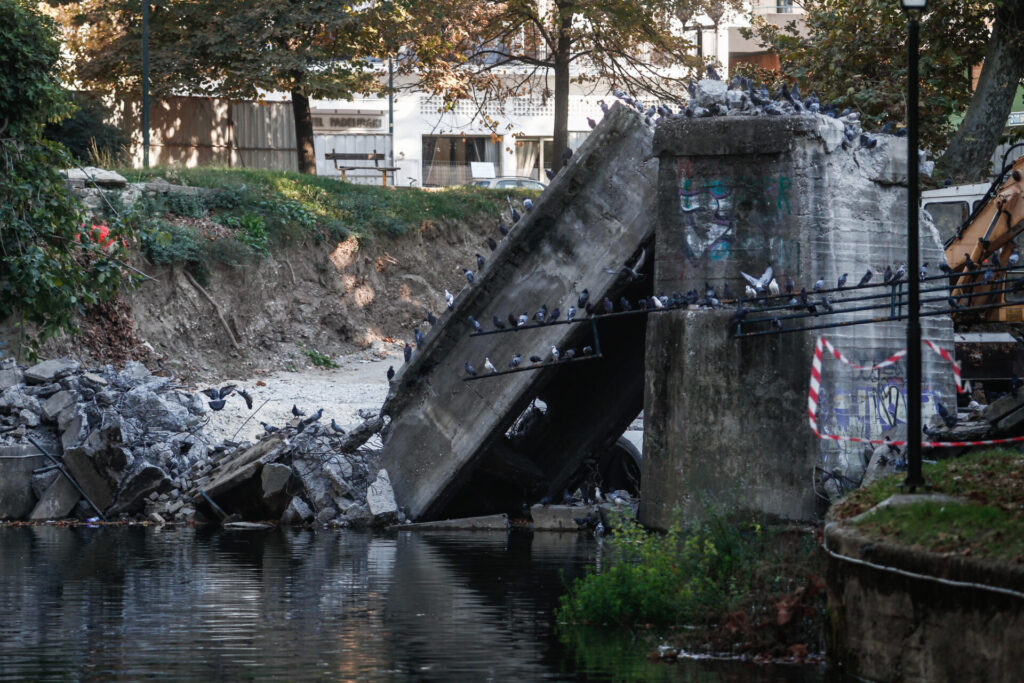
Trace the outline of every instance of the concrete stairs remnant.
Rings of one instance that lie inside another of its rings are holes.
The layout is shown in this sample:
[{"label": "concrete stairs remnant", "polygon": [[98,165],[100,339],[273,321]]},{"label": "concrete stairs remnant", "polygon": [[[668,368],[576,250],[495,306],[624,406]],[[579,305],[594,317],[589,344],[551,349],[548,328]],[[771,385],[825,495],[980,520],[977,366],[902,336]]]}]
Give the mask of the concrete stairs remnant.
[{"label": "concrete stairs remnant", "polygon": [[[603,358],[586,362],[549,365],[540,370],[466,382],[463,364],[468,361],[482,373],[484,356],[503,370],[514,355],[549,357],[551,347],[578,349],[593,342],[590,324],[556,325],[506,334],[471,337],[470,315],[489,329],[494,314],[504,321],[510,312],[532,314],[543,304],[566,311],[585,287],[596,304],[607,294],[614,302],[625,292],[634,298],[649,290],[651,281],[627,283],[622,275],[603,272],[629,262],[653,237],[657,162],[650,158],[652,132],[638,113],[618,104],[601,122],[537,201],[489,257],[487,267],[457,295],[453,312],[446,312],[393,381],[382,412],[392,420],[383,434],[382,466],[391,474],[396,500],[413,520],[435,519],[445,514],[485,514],[502,510],[472,504],[474,481],[500,479],[511,487],[522,504],[524,490],[557,492],[583,461],[615,441],[642,408],[644,320],[639,316],[598,323]],[[506,438],[506,431],[537,397],[547,405],[536,433],[544,435],[525,447]]]}]

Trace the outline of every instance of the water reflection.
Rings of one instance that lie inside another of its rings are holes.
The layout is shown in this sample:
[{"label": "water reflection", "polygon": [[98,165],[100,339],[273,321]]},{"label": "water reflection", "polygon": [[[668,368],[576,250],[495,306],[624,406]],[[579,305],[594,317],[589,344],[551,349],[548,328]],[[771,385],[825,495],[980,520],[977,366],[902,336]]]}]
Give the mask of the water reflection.
[{"label": "water reflection", "polygon": [[[222,679],[338,679],[473,680],[611,679],[750,680],[732,666],[648,664],[626,636],[569,631],[557,637],[550,615],[566,580],[579,575],[595,561],[595,540],[576,534],[511,535],[477,532],[422,535],[410,533],[387,535],[283,530],[264,533],[130,528],[107,529],[40,527],[0,528],[0,678],[137,680],[144,677]],[[821,670],[809,669],[789,680],[821,680]]]}]

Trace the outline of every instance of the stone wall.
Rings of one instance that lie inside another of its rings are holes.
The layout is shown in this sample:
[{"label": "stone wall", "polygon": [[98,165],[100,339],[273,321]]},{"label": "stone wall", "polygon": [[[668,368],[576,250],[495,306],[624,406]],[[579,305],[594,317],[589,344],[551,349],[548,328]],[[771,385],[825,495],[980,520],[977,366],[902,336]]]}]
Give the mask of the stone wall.
[{"label": "stone wall", "polygon": [[[895,268],[906,260],[905,139],[882,135],[872,150],[844,142],[844,122],[822,115],[779,117],[675,118],[658,124],[653,151],[660,157],[657,235],[654,292],[659,293],[714,286],[721,296],[727,282],[740,297],[746,284],[739,271],[758,276],[771,264],[782,287],[788,277],[809,291],[820,277],[832,288],[844,272],[853,286],[869,267],[879,282],[887,264]],[[811,479],[816,466],[859,478],[864,447],[846,442],[816,441],[807,426],[806,395],[815,331],[733,340],[724,331],[729,314],[671,313],[652,317],[647,339],[648,363],[642,521],[656,527],[668,526],[674,506],[696,513],[698,492],[715,503],[732,504],[789,519],[813,519],[819,510]],[[826,361],[819,415],[824,432],[873,438],[906,417],[901,365],[882,373],[856,372]],[[868,364],[882,360],[905,345],[905,324],[891,321],[823,331],[851,359]],[[951,372],[930,353],[923,366],[925,418],[933,414],[936,391],[954,401]],[[922,220],[922,259],[936,272],[943,250],[933,225]],[[947,316],[923,319],[923,336],[952,349],[952,326]],[[839,314],[839,320],[889,314],[885,311]],[[784,323],[788,328],[825,322],[815,318]],[[837,304],[850,293],[833,297]]]}]

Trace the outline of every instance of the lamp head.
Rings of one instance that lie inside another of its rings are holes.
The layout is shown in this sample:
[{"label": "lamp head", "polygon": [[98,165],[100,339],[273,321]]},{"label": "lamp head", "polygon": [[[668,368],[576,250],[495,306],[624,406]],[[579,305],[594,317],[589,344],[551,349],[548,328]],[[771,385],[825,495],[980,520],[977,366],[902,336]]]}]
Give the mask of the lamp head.
[{"label": "lamp head", "polygon": [[903,10],[915,10],[924,11],[927,7],[927,0],[900,0]]}]

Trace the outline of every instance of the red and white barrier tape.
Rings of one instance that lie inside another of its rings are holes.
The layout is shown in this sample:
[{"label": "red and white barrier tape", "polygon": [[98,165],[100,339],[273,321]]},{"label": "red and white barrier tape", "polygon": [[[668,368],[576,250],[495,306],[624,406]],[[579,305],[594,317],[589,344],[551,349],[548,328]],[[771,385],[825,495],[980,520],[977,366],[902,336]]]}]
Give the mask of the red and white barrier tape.
[{"label": "red and white barrier tape", "polygon": [[[886,444],[896,446],[906,445],[906,441],[864,438],[822,433],[818,426],[816,417],[820,388],[822,361],[825,347],[839,361],[859,370],[873,370],[896,363],[906,355],[905,348],[875,366],[861,366],[850,361],[823,336],[819,336],[816,343],[812,365],[808,401],[808,414],[811,429],[818,438],[825,439],[877,445]],[[1024,441],[1023,436],[1000,439],[969,441],[922,441],[923,447],[954,447],[996,445]],[[929,340],[922,340],[925,344],[952,365],[958,392],[963,393],[960,367],[949,352]]]}]

